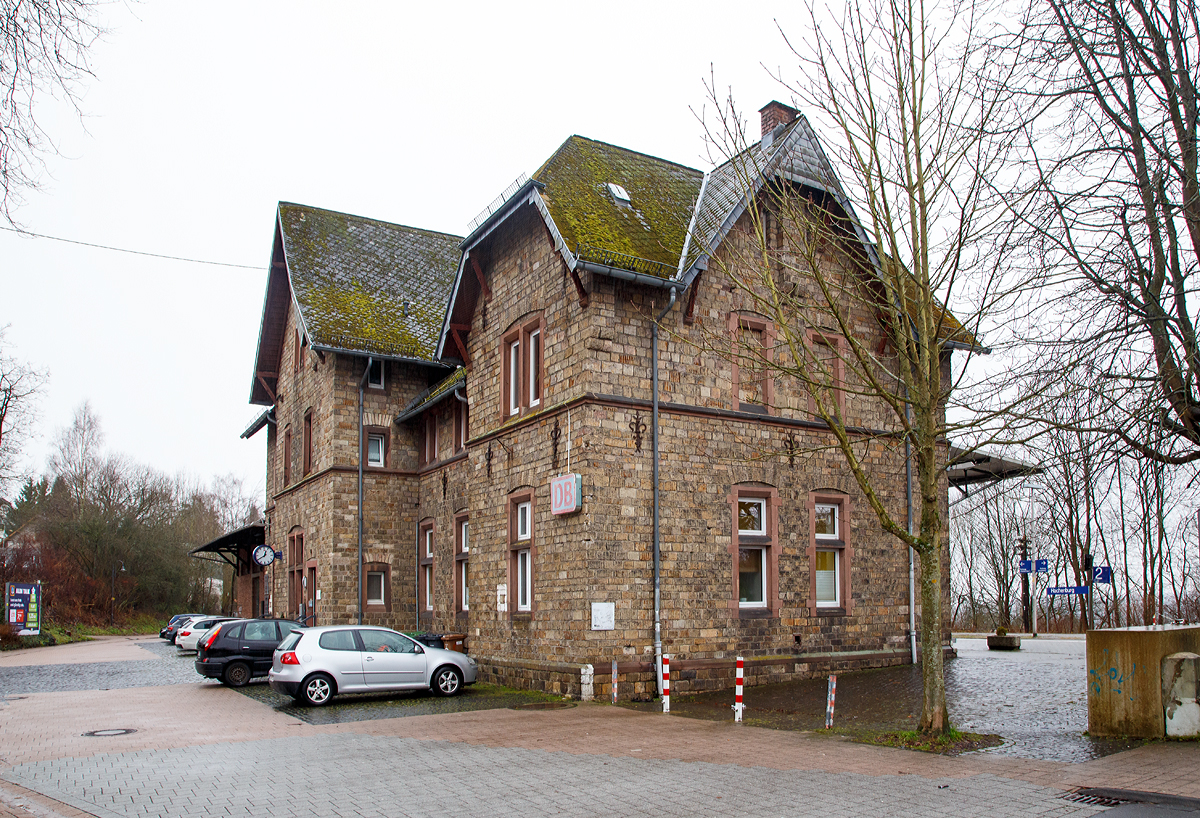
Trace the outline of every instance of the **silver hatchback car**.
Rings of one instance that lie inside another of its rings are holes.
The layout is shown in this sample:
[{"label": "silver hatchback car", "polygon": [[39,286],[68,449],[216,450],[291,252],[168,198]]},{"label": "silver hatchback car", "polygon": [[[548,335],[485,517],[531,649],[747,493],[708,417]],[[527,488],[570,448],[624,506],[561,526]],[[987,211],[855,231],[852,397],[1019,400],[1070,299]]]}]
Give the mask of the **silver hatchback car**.
[{"label": "silver hatchback car", "polygon": [[324,626],[295,631],[284,639],[275,651],[268,681],[272,689],[315,706],[325,705],[335,694],[414,689],[430,689],[441,696],[453,696],[477,679],[476,661],[463,653],[424,646],[407,636],[385,628],[361,626]]}]

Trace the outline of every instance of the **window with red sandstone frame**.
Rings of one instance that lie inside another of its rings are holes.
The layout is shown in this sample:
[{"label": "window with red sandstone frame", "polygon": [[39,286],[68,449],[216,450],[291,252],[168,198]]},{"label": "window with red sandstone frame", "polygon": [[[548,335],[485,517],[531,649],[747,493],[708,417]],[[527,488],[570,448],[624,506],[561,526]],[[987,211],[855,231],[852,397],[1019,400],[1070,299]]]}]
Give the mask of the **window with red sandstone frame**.
[{"label": "window with red sandstone frame", "polygon": [[512,328],[503,336],[501,345],[502,355],[502,419],[520,415],[537,408],[541,405],[543,396],[543,356],[544,322],[539,315]]}]

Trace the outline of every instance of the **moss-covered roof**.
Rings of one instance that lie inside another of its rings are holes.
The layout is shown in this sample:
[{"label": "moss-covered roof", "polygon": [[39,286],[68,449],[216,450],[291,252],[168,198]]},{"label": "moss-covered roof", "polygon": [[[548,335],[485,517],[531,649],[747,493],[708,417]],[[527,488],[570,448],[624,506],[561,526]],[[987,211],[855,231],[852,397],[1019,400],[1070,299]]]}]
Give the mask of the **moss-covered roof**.
[{"label": "moss-covered roof", "polygon": [[293,292],[312,346],[432,361],[446,304],[459,260],[459,237],[291,203],[280,203],[278,215],[287,266]]},{"label": "moss-covered roof", "polygon": [[[546,185],[541,194],[554,221],[570,249],[585,260],[664,277],[675,276],[690,218],[704,176],[701,171],[634,151],[575,135],[568,138],[534,175],[534,179]],[[609,192],[609,182],[621,186],[629,195],[629,205],[619,204]]]},{"label": "moss-covered roof", "polygon": [[466,384],[466,369],[460,366],[439,382],[430,387],[418,395],[404,407],[396,418],[397,422],[402,422],[414,416],[439,403],[450,395],[452,391]]}]

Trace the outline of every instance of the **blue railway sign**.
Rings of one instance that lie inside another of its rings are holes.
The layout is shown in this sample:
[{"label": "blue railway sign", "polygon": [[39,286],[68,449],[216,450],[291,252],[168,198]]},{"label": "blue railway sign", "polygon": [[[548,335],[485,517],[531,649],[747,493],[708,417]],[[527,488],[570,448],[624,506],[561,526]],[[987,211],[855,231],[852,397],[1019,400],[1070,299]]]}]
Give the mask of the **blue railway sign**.
[{"label": "blue railway sign", "polygon": [[1038,559],[1035,563],[1035,571],[1039,573],[1049,573],[1048,563],[1048,559]]},{"label": "blue railway sign", "polygon": [[1023,574],[1032,573],[1033,569],[1032,561],[1027,559],[1019,560],[1019,572]]},{"label": "blue railway sign", "polygon": [[1054,587],[1048,588],[1047,592],[1049,596],[1066,595],[1086,595],[1088,592],[1088,586],[1076,586]]},{"label": "blue railway sign", "polygon": [[1112,584],[1112,570],[1110,566],[1097,566],[1093,568],[1093,583],[1098,584]]}]

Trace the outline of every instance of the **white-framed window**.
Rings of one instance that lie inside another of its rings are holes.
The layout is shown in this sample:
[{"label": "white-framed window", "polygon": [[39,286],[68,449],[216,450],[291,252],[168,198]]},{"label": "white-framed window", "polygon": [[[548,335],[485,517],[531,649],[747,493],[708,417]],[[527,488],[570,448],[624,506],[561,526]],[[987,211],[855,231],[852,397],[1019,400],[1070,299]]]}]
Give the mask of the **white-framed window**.
[{"label": "white-framed window", "polygon": [[469,611],[469,569],[470,535],[469,521],[464,514],[456,517],[457,531],[457,548],[455,559],[457,611],[462,612]]},{"label": "white-framed window", "polygon": [[462,560],[460,570],[460,592],[461,608],[464,612],[469,610],[469,583],[468,579],[469,571],[469,560]]},{"label": "white-framed window", "polygon": [[739,570],[738,574],[739,594],[739,608],[759,608],[766,607],[766,547],[739,547]]},{"label": "white-framed window", "polygon": [[433,595],[434,591],[433,574],[433,564],[428,564],[423,567],[424,583],[425,611],[433,611]]},{"label": "white-framed window", "polygon": [[532,563],[530,549],[521,549],[516,552],[517,594],[517,611],[531,611]]},{"label": "white-framed window", "polygon": [[434,538],[434,533],[432,528],[426,528],[424,531],[424,556],[427,558],[433,558]]},{"label": "white-framed window", "polygon": [[528,376],[529,392],[528,404],[531,407],[538,406],[541,401],[541,394],[542,348],[540,330],[534,330],[528,334],[529,360]]},{"label": "white-framed window", "polygon": [[509,415],[516,415],[520,410],[520,386],[521,382],[520,359],[520,339],[510,342],[508,347],[509,353],[509,373],[508,377],[509,385],[509,402],[508,411]]},{"label": "white-framed window", "polygon": [[366,578],[366,604],[371,605],[385,605],[385,576],[384,572],[378,571],[368,571]]},{"label": "white-framed window", "polygon": [[836,549],[818,549],[816,551],[816,603],[818,607],[841,607],[840,551]]},{"label": "white-framed window", "polygon": [[739,535],[765,536],[767,534],[766,521],[767,502],[765,498],[739,498],[737,502],[738,524]]},{"label": "white-framed window", "polygon": [[368,388],[383,389],[385,386],[385,369],[383,360],[374,359],[371,364],[366,384]]},{"label": "white-framed window", "polygon": [[839,506],[835,504],[827,504],[817,503],[814,508],[815,522],[815,536],[819,539],[826,539],[837,540],[841,539],[840,532]]},{"label": "white-framed window", "polygon": [[545,349],[542,318],[538,315],[527,319],[523,324],[511,326],[502,338],[501,352],[502,386],[501,393],[502,420],[527,412],[540,406],[543,400],[544,384],[543,370]]},{"label": "white-framed window", "polygon": [[516,512],[516,539],[521,540],[529,540],[531,536],[530,524],[531,502],[522,502],[517,505]]},{"label": "white-framed window", "polygon": [[373,467],[383,467],[385,464],[385,455],[386,443],[384,435],[380,433],[369,433],[367,436],[367,465]]}]

